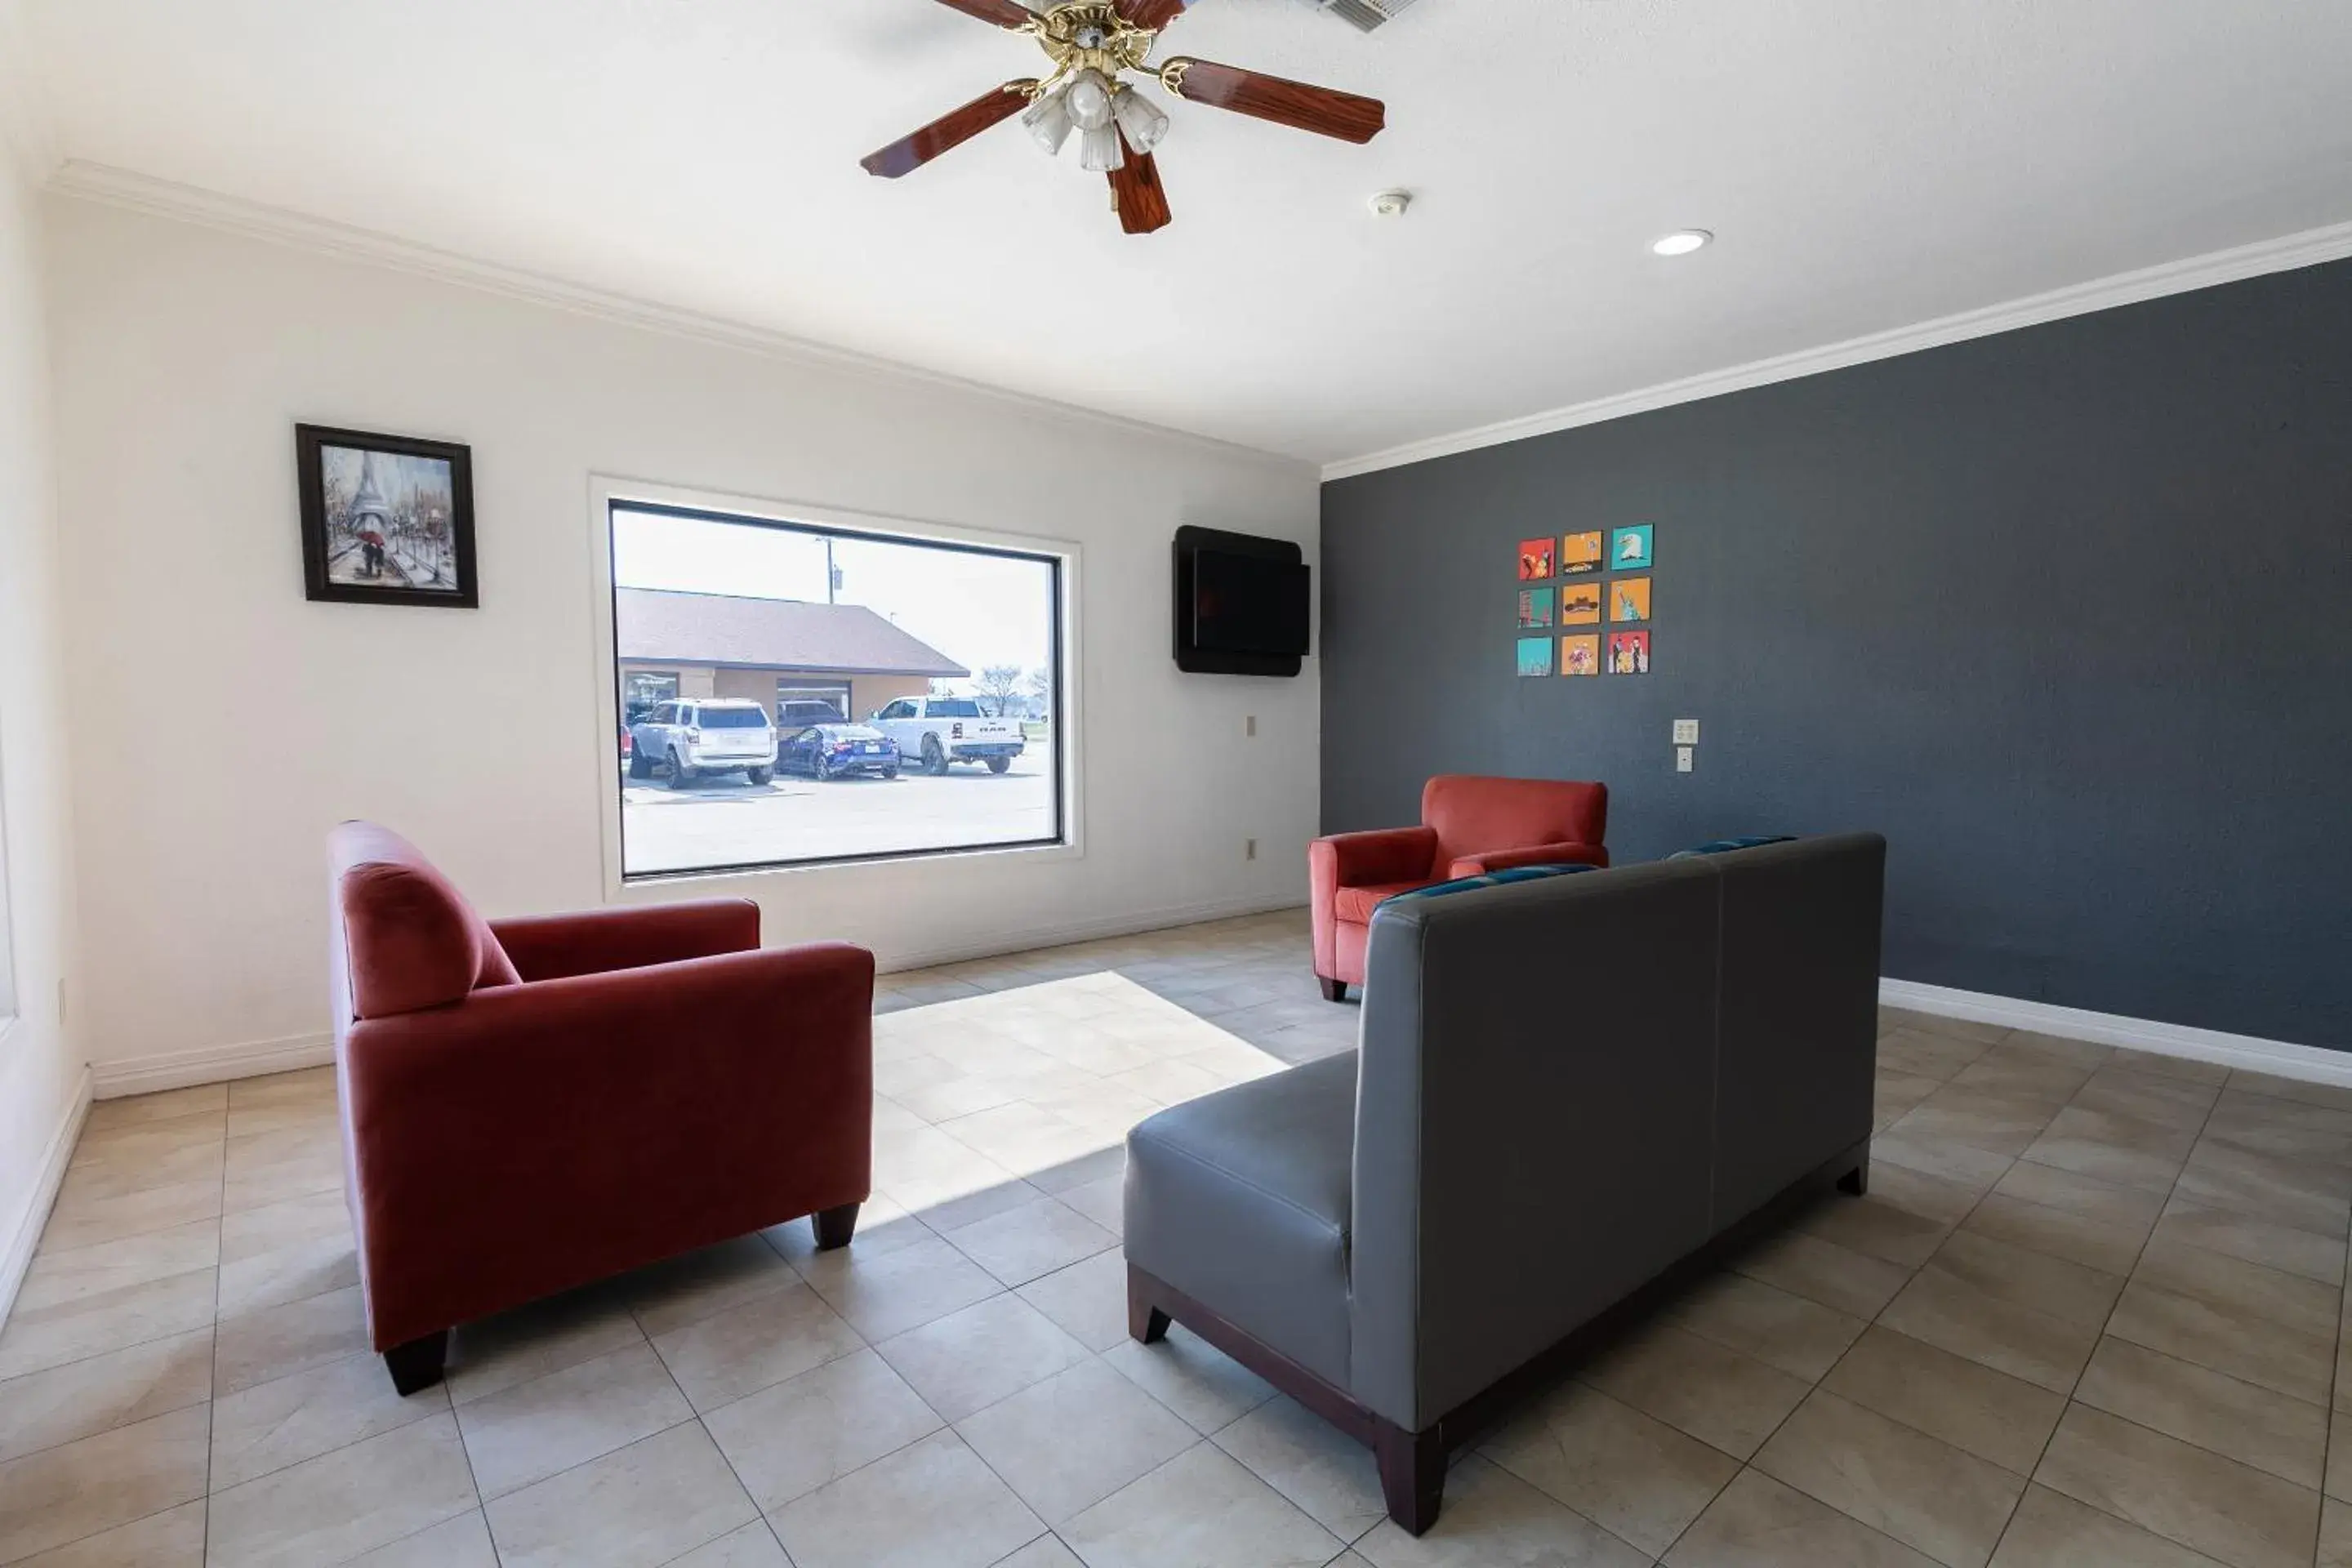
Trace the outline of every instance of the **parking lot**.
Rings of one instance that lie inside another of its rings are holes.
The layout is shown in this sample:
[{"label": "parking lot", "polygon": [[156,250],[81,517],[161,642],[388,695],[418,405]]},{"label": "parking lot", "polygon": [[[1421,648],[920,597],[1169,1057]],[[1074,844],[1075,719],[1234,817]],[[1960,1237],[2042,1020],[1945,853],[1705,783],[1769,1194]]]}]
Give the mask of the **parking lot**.
[{"label": "parking lot", "polygon": [[768,786],[751,786],[735,773],[673,792],[664,780],[623,781],[623,827],[626,870],[635,875],[811,858],[1032,841],[1049,837],[1055,832],[1051,750],[1034,746],[1001,776],[967,764],[938,778],[909,771],[893,782],[858,777],[824,784],[798,774],[778,774]]}]

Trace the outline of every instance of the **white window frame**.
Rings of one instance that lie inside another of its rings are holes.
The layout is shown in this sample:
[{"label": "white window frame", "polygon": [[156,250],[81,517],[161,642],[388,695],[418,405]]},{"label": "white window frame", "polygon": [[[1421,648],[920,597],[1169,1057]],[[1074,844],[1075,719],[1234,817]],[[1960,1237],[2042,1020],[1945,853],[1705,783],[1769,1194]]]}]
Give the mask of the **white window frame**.
[{"label": "white window frame", "polygon": [[633,504],[740,515],[746,519],[884,536],[917,543],[963,545],[1056,558],[1060,568],[1058,644],[1060,705],[1054,735],[1063,836],[1060,842],[926,849],[857,858],[628,876],[624,866],[621,793],[606,771],[588,773],[599,790],[605,898],[611,903],[674,899],[681,883],[707,892],[723,892],[732,884],[749,894],[778,877],[850,876],[919,864],[950,868],[960,862],[1015,857],[1031,861],[1077,860],[1085,857],[1083,646],[1083,546],[1073,541],[619,478],[592,475],[588,521],[595,647],[593,672],[601,757],[620,722],[611,516],[614,506]]}]

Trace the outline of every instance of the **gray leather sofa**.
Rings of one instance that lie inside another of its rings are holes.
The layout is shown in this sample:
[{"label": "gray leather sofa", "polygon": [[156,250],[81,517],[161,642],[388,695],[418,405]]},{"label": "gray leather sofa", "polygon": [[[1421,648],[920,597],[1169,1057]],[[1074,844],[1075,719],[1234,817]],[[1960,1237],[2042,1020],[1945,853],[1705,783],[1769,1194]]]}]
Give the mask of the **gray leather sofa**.
[{"label": "gray leather sofa", "polygon": [[1864,1188],[1872,1120],[1885,840],[1853,834],[1389,903],[1371,921],[1360,1049],[1202,1098],[1150,1118],[1130,1133],[1125,1203],[1131,1333],[1149,1343],[1176,1319],[1376,1449],[1391,1516],[1417,1535],[1435,1522],[1447,1454],[1666,1286],[1822,1187]]}]

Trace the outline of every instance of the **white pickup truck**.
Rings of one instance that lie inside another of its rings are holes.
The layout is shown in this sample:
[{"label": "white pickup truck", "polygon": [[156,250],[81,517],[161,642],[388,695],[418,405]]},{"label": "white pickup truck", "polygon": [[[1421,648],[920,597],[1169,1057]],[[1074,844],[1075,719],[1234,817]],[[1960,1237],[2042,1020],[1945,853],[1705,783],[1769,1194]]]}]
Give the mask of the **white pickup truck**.
[{"label": "white pickup truck", "polygon": [[904,762],[934,775],[944,775],[954,762],[982,763],[992,773],[1003,774],[1024,748],[1024,732],[1018,720],[988,717],[971,698],[924,697],[898,700],[875,713],[868,723],[894,742]]}]

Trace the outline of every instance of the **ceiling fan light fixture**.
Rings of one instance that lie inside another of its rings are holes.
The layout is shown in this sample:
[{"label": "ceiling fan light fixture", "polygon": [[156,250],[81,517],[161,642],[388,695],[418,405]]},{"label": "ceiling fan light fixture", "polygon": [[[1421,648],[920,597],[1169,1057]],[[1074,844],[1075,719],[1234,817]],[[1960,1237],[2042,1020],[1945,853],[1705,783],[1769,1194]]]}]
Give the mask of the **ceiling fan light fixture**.
[{"label": "ceiling fan light fixture", "polygon": [[1692,254],[1709,245],[1715,237],[1710,230],[1693,228],[1672,232],[1654,240],[1650,247],[1653,254],[1664,258],[1674,258]]},{"label": "ceiling fan light fixture", "polygon": [[1080,160],[1082,168],[1090,173],[1106,174],[1123,168],[1127,161],[1122,138],[1116,123],[1108,122],[1098,127],[1081,132]]},{"label": "ceiling fan light fixture", "polygon": [[1068,112],[1080,130],[1092,132],[1110,125],[1113,121],[1113,90],[1111,83],[1099,72],[1087,68],[1077,72],[1063,90]]},{"label": "ceiling fan light fixture", "polygon": [[1171,123],[1168,114],[1133,89],[1122,86],[1115,95],[1112,105],[1115,121],[1129,144],[1139,153],[1150,153],[1165,137]]},{"label": "ceiling fan light fixture", "polygon": [[1022,116],[1022,122],[1042,149],[1050,156],[1058,154],[1076,126],[1065,100],[1065,89],[1040,97]]}]

